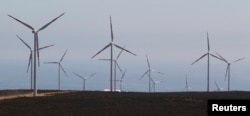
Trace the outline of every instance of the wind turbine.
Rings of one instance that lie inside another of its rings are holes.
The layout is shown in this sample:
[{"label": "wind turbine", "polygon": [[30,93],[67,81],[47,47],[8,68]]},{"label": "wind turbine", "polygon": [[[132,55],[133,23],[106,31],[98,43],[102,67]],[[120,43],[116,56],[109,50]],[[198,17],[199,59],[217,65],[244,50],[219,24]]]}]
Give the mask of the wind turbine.
[{"label": "wind turbine", "polygon": [[[148,67],[148,69],[139,79],[139,80],[143,78],[146,74],[148,74],[149,80],[149,92],[151,92],[151,82],[152,78],[151,77],[151,71],[153,71],[155,70],[152,70],[148,59],[148,56],[146,55]],[[162,74],[161,72],[157,72],[157,73]]]},{"label": "wind turbine", "polygon": [[58,64],[58,90],[60,90],[60,69],[62,69],[65,75],[68,76],[66,72],[62,66],[61,63],[68,50],[66,50],[61,58],[59,62],[46,62],[44,63],[51,64]]},{"label": "wind turbine", "polygon": [[225,61],[223,62],[227,63],[227,67],[225,75],[225,81],[227,77],[228,79],[228,91],[230,91],[230,68],[231,64],[235,63],[244,59],[244,57],[236,60],[232,62],[228,62],[225,58],[220,55],[221,54],[216,53],[220,58],[220,60]]},{"label": "wind turbine", "polygon": [[123,91],[123,80],[125,77],[126,71],[127,71],[126,69],[123,73],[122,71],[122,75],[120,80],[115,80],[119,82],[120,82],[120,91]]},{"label": "wind turbine", "polygon": [[217,91],[220,91],[224,89],[222,88],[220,88],[216,81],[214,81],[217,88]]},{"label": "wind turbine", "polygon": [[97,73],[94,73],[86,77],[85,78],[74,72],[72,73],[83,80],[83,91],[85,91],[85,81],[89,78],[95,75]]},{"label": "wind turbine", "polygon": [[194,64],[206,56],[207,56],[208,60],[207,58],[207,92],[209,92],[209,76],[210,72],[209,74],[210,67],[209,67],[210,65],[209,61],[210,63],[210,56],[209,58],[210,54],[213,58],[214,57],[218,59],[218,57],[210,53],[210,49],[209,40],[208,31],[207,33],[207,42],[208,52],[203,55],[202,56],[192,63],[192,66]]},{"label": "wind turbine", "polygon": [[36,96],[37,94],[36,79],[36,67],[37,69],[36,65],[37,61],[36,62],[36,57],[38,57],[38,66],[40,65],[39,60],[39,44],[38,37],[38,33],[47,27],[52,23],[65,14],[66,13],[62,13],[62,14],[52,20],[48,23],[43,26],[37,30],[35,29],[31,26],[29,24],[25,23],[22,21],[10,15],[7,15],[11,18],[17,21],[22,24],[28,28],[32,30],[32,32],[34,35],[34,46],[33,51],[34,49],[34,54],[32,55],[34,55],[33,59],[34,59],[33,63],[34,67],[33,65],[34,70],[33,68],[34,85],[34,89],[33,96]]},{"label": "wind turbine", "polygon": [[110,17],[110,22],[111,36],[111,42],[98,52],[93,56],[90,58],[93,58],[104,50],[108,48],[109,46],[110,48],[110,52],[111,50],[110,55],[110,60],[111,58],[110,63],[110,90],[112,93],[113,89],[113,82],[112,84],[113,78],[113,46],[114,46],[127,52],[136,56],[137,55],[133,53],[128,50],[121,47],[113,42],[114,39],[112,26],[111,15]]},{"label": "wind turbine", "polygon": [[[116,91],[116,79],[117,81],[116,77],[117,73],[116,72],[117,68],[116,68],[117,66],[119,70],[122,74],[123,72],[120,67],[117,61],[119,58],[123,50],[122,48],[120,52],[117,56],[116,59],[113,59],[114,64],[115,62],[114,67],[114,81],[115,79],[114,84],[114,91]],[[110,59],[100,59],[98,60],[110,61]],[[125,45],[123,48],[125,49]]]},{"label": "wind turbine", "polygon": [[187,91],[191,89],[191,88],[188,83],[187,75],[186,74],[185,79],[186,84],[184,89]]},{"label": "wind turbine", "polygon": [[[30,52],[29,59],[28,63],[27,72],[29,71],[29,67],[32,67],[30,68],[31,76],[31,91],[33,88],[33,82],[32,84],[33,80],[32,75],[33,77],[32,72],[33,68],[32,64],[33,64],[32,54],[33,56],[33,51],[29,45],[20,37],[17,35],[16,34],[17,38],[19,38],[20,41],[29,48]],[[38,49],[41,50],[55,45],[50,45],[46,46]]]},{"label": "wind turbine", "polygon": [[155,92],[155,88],[157,87],[155,87],[157,83],[158,84],[164,82],[162,81],[155,81],[151,78],[152,83],[153,81],[153,87],[152,85],[153,89],[153,92]]}]

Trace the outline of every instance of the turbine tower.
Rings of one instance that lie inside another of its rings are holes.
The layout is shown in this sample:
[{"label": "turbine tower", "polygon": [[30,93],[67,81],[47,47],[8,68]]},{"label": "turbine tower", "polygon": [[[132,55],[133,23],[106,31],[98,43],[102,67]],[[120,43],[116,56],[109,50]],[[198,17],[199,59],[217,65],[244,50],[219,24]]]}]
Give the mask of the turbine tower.
[{"label": "turbine tower", "polygon": [[188,83],[187,74],[185,77],[185,83],[186,81],[185,85],[186,84],[184,89],[187,91],[191,89],[191,88]]},{"label": "turbine tower", "polygon": [[210,53],[210,49],[209,40],[208,31],[207,34],[207,42],[208,52],[203,55],[191,64],[193,65],[194,64],[206,56],[207,56],[207,92],[209,92],[209,82],[210,72],[209,74],[210,66],[210,54],[213,58],[214,57],[218,59],[218,57]]},{"label": "turbine tower", "polygon": [[[31,78],[31,91],[33,88],[33,77],[32,72],[33,68],[32,63],[33,65],[33,61],[32,54],[33,56],[33,51],[29,45],[20,37],[17,35],[16,34],[17,38],[19,38],[20,41],[29,48],[30,52],[29,59],[28,63],[27,72],[29,71],[29,67],[32,67],[30,68]],[[41,50],[55,45],[50,45],[46,46],[38,49]]]},{"label": "turbine tower", "polygon": [[221,54],[215,53],[220,57],[220,61],[221,60],[227,64],[227,67],[225,75],[225,80],[228,79],[228,91],[230,91],[230,71],[231,73],[230,68],[231,64],[235,63],[244,59],[244,57],[236,60],[232,62],[228,62],[225,58],[220,55]]},{"label": "turbine tower", "polygon": [[111,50],[110,55],[110,60],[111,58],[110,63],[110,90],[112,93],[113,89],[113,82],[112,84],[113,78],[113,46],[114,46],[127,52],[136,56],[137,55],[133,53],[128,50],[121,47],[113,42],[114,40],[112,25],[111,15],[110,17],[110,22],[111,36],[111,42],[98,52],[93,56],[90,58],[93,58],[103,51],[104,50],[108,48],[109,46],[110,48],[110,52]]},{"label": "turbine tower", "polygon": [[67,74],[63,67],[62,67],[61,63],[68,50],[66,50],[61,58],[59,62],[46,62],[44,63],[51,64],[58,64],[58,90],[60,90],[60,80],[61,82],[60,75],[60,70],[61,68],[66,76],[67,76]]},{"label": "turbine tower", "polygon": [[34,54],[33,60],[34,58],[33,62],[33,66],[34,70],[33,68],[34,85],[34,89],[33,96],[36,96],[37,94],[36,76],[36,70],[37,66],[36,65],[37,61],[36,60],[36,56],[38,59],[38,66],[40,65],[39,60],[39,46],[38,37],[38,33],[47,27],[52,23],[65,14],[66,13],[62,13],[62,14],[52,20],[48,23],[43,26],[37,30],[28,24],[10,15],[7,15],[11,18],[17,21],[22,24],[28,28],[32,30],[32,32],[34,35],[34,46],[33,51],[34,49],[34,53],[33,56]]}]

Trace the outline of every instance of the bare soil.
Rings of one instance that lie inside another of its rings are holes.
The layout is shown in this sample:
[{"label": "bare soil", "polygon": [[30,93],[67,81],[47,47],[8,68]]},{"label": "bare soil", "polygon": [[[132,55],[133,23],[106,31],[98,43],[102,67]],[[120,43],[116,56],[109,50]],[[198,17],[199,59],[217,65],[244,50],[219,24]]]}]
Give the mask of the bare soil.
[{"label": "bare soil", "polygon": [[[119,93],[115,92],[85,91],[60,91],[42,90],[38,91],[39,95],[36,97],[31,97],[31,91],[27,90],[8,90],[4,91],[0,91],[0,98],[6,97],[0,100],[0,116],[47,116],[53,115],[72,116],[93,116],[148,116],[146,115],[155,116],[207,116],[207,99],[250,99],[250,92],[241,91],[225,92],[180,92],[158,93],[123,92]],[[15,97],[7,98],[10,96],[17,96]]]}]

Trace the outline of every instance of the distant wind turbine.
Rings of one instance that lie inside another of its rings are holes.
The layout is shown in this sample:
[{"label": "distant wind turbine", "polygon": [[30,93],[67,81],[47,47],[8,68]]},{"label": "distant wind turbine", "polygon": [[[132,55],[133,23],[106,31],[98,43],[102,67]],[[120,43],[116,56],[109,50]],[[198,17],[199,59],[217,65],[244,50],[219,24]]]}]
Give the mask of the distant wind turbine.
[{"label": "distant wind turbine", "polygon": [[112,84],[113,78],[113,46],[114,46],[127,52],[136,56],[137,55],[133,53],[128,50],[121,47],[113,42],[114,38],[113,33],[112,24],[111,15],[110,18],[110,22],[111,36],[111,42],[98,52],[93,56],[90,58],[93,58],[104,50],[108,48],[109,46],[111,51],[110,54],[110,60],[111,58],[110,63],[110,90],[112,93],[113,89],[113,82]]},{"label": "distant wind turbine", "polygon": [[43,26],[37,30],[35,29],[31,26],[26,23],[25,23],[22,21],[10,15],[7,15],[11,18],[17,21],[22,24],[28,28],[32,30],[32,32],[34,35],[34,46],[33,51],[34,49],[34,54],[32,55],[34,55],[33,59],[34,59],[33,63],[34,67],[33,65],[34,70],[33,68],[34,85],[34,89],[33,96],[36,96],[37,94],[36,79],[36,64],[37,60],[36,62],[36,57],[38,57],[38,67],[39,65],[39,47],[38,36],[38,32],[42,31],[44,29],[50,25],[52,23],[65,14],[66,13],[62,13],[62,14],[55,18],[51,21]]},{"label": "distant wind turbine", "polygon": [[220,58],[220,59],[226,63],[227,63],[227,67],[225,76],[225,80],[228,79],[228,91],[230,91],[230,68],[231,64],[235,63],[244,59],[244,57],[236,60],[232,62],[229,62],[219,54],[217,53],[216,53]]},{"label": "distant wind turbine", "polygon": [[68,50],[66,50],[61,58],[59,62],[44,62],[47,64],[58,64],[58,90],[60,90],[60,79],[61,81],[60,76],[60,69],[62,69],[65,75],[68,76],[66,72],[62,66],[61,63]]},{"label": "distant wind turbine", "polygon": [[[120,52],[117,56],[116,59],[113,59],[114,64],[115,62],[114,67],[114,80],[118,80],[116,79],[117,73],[116,72],[117,68],[116,68],[117,66],[119,70],[122,74],[123,72],[119,65],[117,61],[118,60],[120,56],[123,51],[124,48],[125,50],[125,46],[124,45],[123,50],[122,48]],[[114,91],[116,91],[116,81],[114,81]],[[110,59],[100,59],[98,60],[110,61]]]},{"label": "distant wind turbine", "polygon": [[220,87],[219,86],[216,81],[214,81],[217,88],[217,91],[220,91],[224,89]]},{"label": "distant wind turbine", "polygon": [[[32,79],[33,75],[32,72],[33,68],[32,63],[33,65],[33,58],[32,60],[33,51],[29,45],[20,37],[17,35],[16,34],[17,38],[20,38],[18,39],[22,41],[21,42],[29,48],[30,52],[29,59],[28,63],[27,72],[29,71],[29,67],[32,67],[30,68],[31,76],[31,91],[33,88],[33,77]],[[46,46],[38,49],[41,50],[55,45],[50,45]]]},{"label": "distant wind turbine", "polygon": [[207,33],[207,42],[208,52],[203,55],[194,62],[193,61],[192,66],[194,64],[206,56],[207,56],[208,60],[207,58],[207,92],[209,92],[209,76],[210,72],[209,74],[210,67],[209,69],[210,62],[209,64],[210,58],[209,56],[212,55],[210,56],[214,57],[218,59],[218,57],[210,53],[210,49],[209,40],[208,31]]},{"label": "distant wind turbine", "polygon": [[185,79],[185,83],[186,81],[185,85],[186,84],[184,89],[187,91],[189,91],[191,88],[188,83],[188,79],[186,74]]},{"label": "distant wind turbine", "polygon": [[74,72],[72,73],[83,80],[83,91],[85,91],[85,81],[89,78],[95,75],[97,73],[94,73],[86,77],[83,77],[78,74]]},{"label": "distant wind turbine", "polygon": [[164,81],[154,81],[151,77],[151,81],[153,82],[152,89],[153,87],[153,92],[155,92],[156,84],[162,83]]},{"label": "distant wind turbine", "polygon": [[[151,76],[151,72],[156,70],[151,69],[150,62],[149,64],[148,56],[146,55],[148,67],[148,69],[139,79],[139,80],[145,76],[147,74],[148,74],[149,80],[149,92],[151,92],[151,80],[152,80]],[[157,72],[157,73],[162,74],[161,72]]]},{"label": "distant wind turbine", "polygon": [[122,93],[123,89],[123,80],[125,77],[126,71],[127,71],[126,69],[123,73],[122,71],[122,75],[120,80],[115,80],[119,82],[120,82],[120,90]]}]

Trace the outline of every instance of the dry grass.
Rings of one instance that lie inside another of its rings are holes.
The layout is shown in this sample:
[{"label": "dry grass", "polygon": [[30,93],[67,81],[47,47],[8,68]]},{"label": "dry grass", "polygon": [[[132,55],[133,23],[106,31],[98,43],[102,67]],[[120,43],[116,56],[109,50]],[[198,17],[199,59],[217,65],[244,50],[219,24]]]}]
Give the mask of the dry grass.
[{"label": "dry grass", "polygon": [[[27,116],[31,115],[42,116],[52,115],[73,116],[77,115],[94,116],[132,116],[130,115],[139,116],[151,115],[154,116],[164,116],[168,115],[173,116],[207,116],[207,99],[250,99],[250,92],[213,92],[209,93],[205,92],[182,92],[160,93],[136,93],[132,92],[120,93],[98,92],[81,92],[73,91],[65,93],[57,93],[57,91],[53,91],[53,95],[48,96],[32,97],[20,97],[13,99],[9,99],[0,101],[0,116],[9,115],[16,115],[20,116],[23,115]],[[52,91],[43,91],[45,93]]]}]

